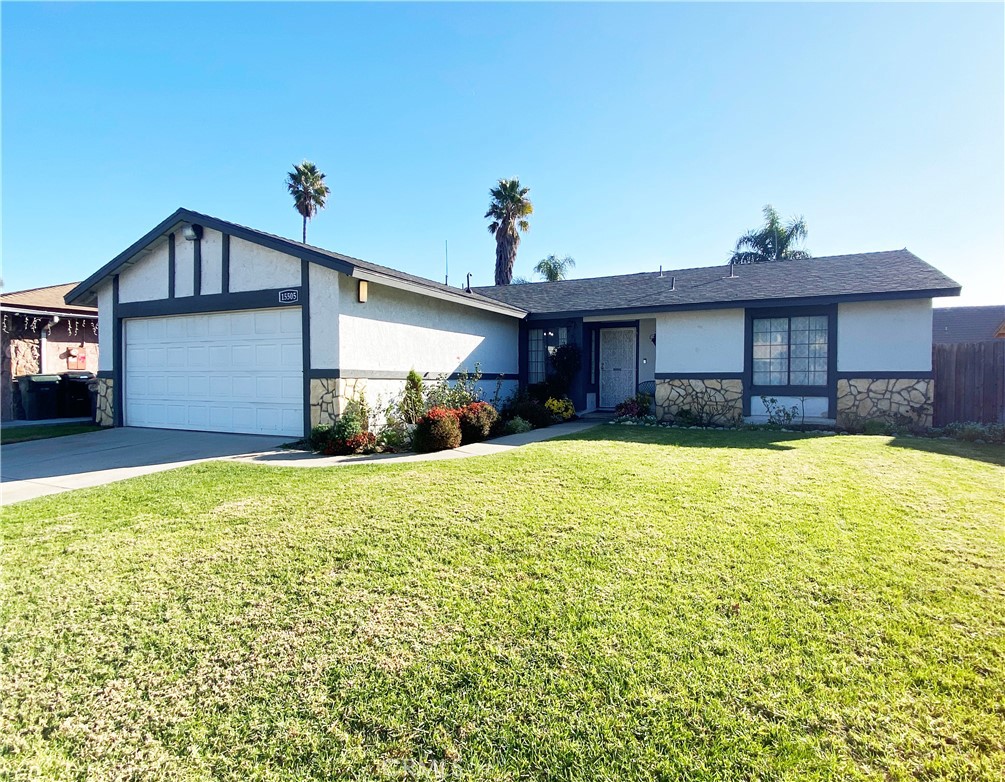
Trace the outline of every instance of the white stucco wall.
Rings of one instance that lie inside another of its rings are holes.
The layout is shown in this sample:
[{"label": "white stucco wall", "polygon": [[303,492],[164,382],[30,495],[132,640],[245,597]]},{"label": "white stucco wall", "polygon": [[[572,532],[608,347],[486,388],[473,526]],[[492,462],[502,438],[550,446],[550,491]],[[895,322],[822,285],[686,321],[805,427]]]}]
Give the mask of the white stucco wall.
[{"label": "white stucco wall", "polygon": [[903,372],[931,370],[932,338],[932,314],[931,299],[914,299],[839,304],[837,321],[838,343],[837,368],[839,372]]},{"label": "white stucco wall", "polygon": [[201,244],[201,294],[217,294],[222,292],[222,254],[223,238],[220,232],[205,228]]},{"label": "white stucco wall", "polygon": [[259,290],[272,288],[295,287],[301,285],[301,263],[299,259],[232,236],[230,247],[230,291],[235,292]]},{"label": "white stucco wall", "polygon": [[518,350],[519,322],[514,318],[408,292],[369,282],[368,302],[362,304],[357,301],[356,280],[340,275],[339,364],[340,369],[373,372],[406,372],[413,368],[422,373],[451,373],[464,370],[472,371],[478,363],[484,375],[518,372]]},{"label": "white stucco wall", "polygon": [[[800,409],[793,421],[801,424],[803,415],[806,419],[815,418],[826,418],[828,413],[829,400],[826,396],[820,397],[809,397],[803,398],[788,396],[767,396],[776,400],[775,407],[789,409],[795,407]],[[752,396],[750,402],[750,415],[747,419],[755,423],[769,420],[769,410],[760,396]]]},{"label": "white stucco wall", "polygon": [[311,317],[310,332],[310,351],[312,367],[329,369],[339,367],[339,307],[340,293],[339,272],[314,264],[309,264],[309,301]]},{"label": "white stucco wall", "polygon": [[743,309],[721,309],[714,310],[661,313],[657,317],[656,373],[709,373],[742,372],[744,367],[744,337],[745,321]]},{"label": "white stucco wall", "polygon": [[175,297],[185,297],[194,295],[194,242],[185,240],[180,230],[175,236]]},{"label": "white stucco wall", "polygon": [[109,282],[98,289],[97,294],[98,301],[99,337],[98,371],[112,371],[113,367],[114,346],[114,323],[112,311],[113,296],[112,291],[112,284]]},{"label": "white stucco wall", "polygon": [[119,301],[124,302],[146,301],[166,298],[168,294],[168,266],[169,250],[167,241],[161,241],[153,247],[151,253],[140,253],[133,265],[123,268],[119,275]]},{"label": "white stucco wall", "polygon": [[638,368],[639,372],[638,383],[655,380],[656,362],[656,347],[650,337],[657,332],[657,323],[655,318],[639,320],[639,347]]}]

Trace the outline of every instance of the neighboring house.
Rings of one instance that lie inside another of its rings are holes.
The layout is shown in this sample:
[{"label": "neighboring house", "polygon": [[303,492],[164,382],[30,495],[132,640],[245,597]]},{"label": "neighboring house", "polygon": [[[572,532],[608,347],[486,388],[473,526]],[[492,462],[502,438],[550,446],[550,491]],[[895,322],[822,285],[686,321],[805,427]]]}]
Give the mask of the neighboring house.
[{"label": "neighboring house", "polygon": [[570,393],[579,412],[612,408],[648,380],[655,386],[658,415],[666,420],[684,409],[715,407],[730,417],[766,415],[761,395],[804,406],[808,418],[931,416],[931,298],[959,294],[959,285],[906,250],[729,267],[718,267],[462,290],[183,209],[179,210],[68,294],[70,304],[97,304],[102,324],[99,417],[104,424],[302,435],[313,425],[334,420],[352,395],[364,394],[373,402],[399,393],[410,368],[431,378],[480,368],[489,387],[500,377],[506,393],[546,377],[549,353],[566,341],[579,345],[584,364]]},{"label": "neighboring house", "polygon": [[97,309],[91,306],[67,305],[64,298],[78,283],[60,285],[0,294],[0,339],[2,362],[0,369],[0,420],[7,421],[19,417],[20,403],[13,393],[12,380],[23,375],[43,373],[58,373],[76,369],[98,371],[98,328]]},{"label": "neighboring house", "polygon": [[991,305],[989,306],[976,306],[937,308],[933,310],[933,322],[932,335],[934,344],[945,344],[975,342],[1005,338],[1005,305]]}]

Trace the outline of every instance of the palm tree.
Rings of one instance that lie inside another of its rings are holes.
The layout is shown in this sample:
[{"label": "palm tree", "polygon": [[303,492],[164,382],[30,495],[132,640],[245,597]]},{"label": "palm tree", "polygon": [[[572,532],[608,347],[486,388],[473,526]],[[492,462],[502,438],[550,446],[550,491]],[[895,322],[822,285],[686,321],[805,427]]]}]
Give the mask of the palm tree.
[{"label": "palm tree", "polygon": [[287,187],[294,200],[295,208],[303,218],[303,242],[306,243],[307,222],[314,217],[319,209],[325,208],[327,199],[330,194],[330,189],[325,183],[325,174],[319,171],[316,165],[306,160],[299,164],[294,164],[294,171],[288,172]]},{"label": "palm tree", "polygon": [[791,219],[787,224],[783,225],[777,212],[771,205],[766,205],[763,210],[765,224],[762,228],[751,231],[739,238],[730,260],[730,264],[740,264],[764,262],[778,260],[792,260],[807,259],[812,257],[807,250],[792,248],[795,243],[805,240],[808,231],[804,219],[800,217]]},{"label": "palm tree", "polygon": [[519,232],[529,231],[529,223],[525,218],[533,213],[533,205],[527,197],[530,188],[521,187],[518,178],[512,179],[500,179],[497,186],[490,190],[492,201],[484,217],[493,219],[488,228],[489,232],[494,235],[497,243],[496,250],[495,285],[507,285],[512,282],[513,268],[520,239]]},{"label": "palm tree", "polygon": [[541,276],[548,282],[553,282],[566,279],[568,269],[575,267],[575,260],[570,255],[560,259],[555,254],[551,254],[536,265],[534,271]]}]

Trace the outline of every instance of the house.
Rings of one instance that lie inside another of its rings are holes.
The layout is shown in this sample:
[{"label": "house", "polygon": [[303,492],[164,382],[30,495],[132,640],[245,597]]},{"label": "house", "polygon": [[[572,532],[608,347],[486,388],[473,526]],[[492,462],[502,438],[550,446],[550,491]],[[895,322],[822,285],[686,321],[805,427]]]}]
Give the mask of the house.
[{"label": "house", "polygon": [[97,305],[101,322],[99,419],[103,424],[301,435],[313,425],[334,420],[353,395],[386,400],[400,391],[410,368],[431,377],[481,369],[486,379],[501,379],[504,393],[542,380],[548,371],[548,354],[565,342],[579,345],[584,361],[571,393],[579,412],[611,408],[649,380],[655,388],[658,415],[666,420],[685,409],[714,408],[725,416],[765,417],[762,395],[801,405],[809,418],[910,416],[929,421],[932,393],[931,338],[932,298],[959,294],[959,285],[906,250],[732,267],[721,266],[522,285],[459,289],[181,208],[66,295],[70,305]]},{"label": "house", "polygon": [[989,306],[976,306],[937,308],[933,310],[933,344],[946,344],[976,342],[1005,338],[1005,305],[991,305]]},{"label": "house", "polygon": [[66,304],[64,298],[78,283],[60,285],[6,293],[0,295],[0,393],[0,420],[9,421],[20,417],[20,399],[13,392],[13,379],[24,375],[65,372],[71,370],[95,370],[98,366],[99,346],[97,309],[92,306]]}]

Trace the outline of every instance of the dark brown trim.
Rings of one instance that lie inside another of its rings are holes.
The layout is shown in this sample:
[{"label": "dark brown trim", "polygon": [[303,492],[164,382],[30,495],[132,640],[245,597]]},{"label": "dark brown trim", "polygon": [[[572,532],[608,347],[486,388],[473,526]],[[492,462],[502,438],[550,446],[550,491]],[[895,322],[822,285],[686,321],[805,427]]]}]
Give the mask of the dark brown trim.
[{"label": "dark brown trim", "polygon": [[196,239],[192,240],[193,246],[193,296],[202,296],[201,288],[202,274],[202,255],[201,251],[202,239],[202,233],[200,229],[197,233]]},{"label": "dark brown trim", "polygon": [[173,232],[168,235],[168,298],[175,298],[176,274],[176,248],[175,244],[176,240],[175,235]]},{"label": "dark brown trim", "polygon": [[836,372],[837,379],[867,379],[871,380],[890,379],[930,379],[934,378],[933,370],[919,371],[890,371],[886,372],[870,371],[863,371],[859,372],[849,371]]},{"label": "dark brown trim", "polygon": [[112,372],[113,384],[113,426],[122,426],[124,419],[123,401],[124,397],[123,381],[124,353],[122,316],[120,311],[119,296],[119,277],[117,273],[112,278],[112,312],[114,349],[113,350],[113,368]]},{"label": "dark brown trim", "polygon": [[224,232],[222,236],[221,261],[221,292],[225,294],[230,293],[230,235]]},{"label": "dark brown trim", "polygon": [[[310,379],[337,379],[406,380],[408,372],[327,368],[311,368],[308,373]],[[521,376],[517,373],[494,373],[484,372],[480,382],[493,382],[499,379],[517,381]],[[420,373],[424,380],[430,380],[434,381],[440,378],[443,374],[432,372]],[[466,373],[460,372],[455,372],[446,376],[447,380],[456,381]],[[472,373],[468,372],[466,376],[471,377]]]},{"label": "dark brown trim", "polygon": [[280,302],[279,295],[281,291],[292,290],[289,288],[235,293],[215,294],[150,301],[122,303],[119,307],[119,317],[126,318],[151,317],[235,310],[260,309],[299,306],[304,304],[305,295],[300,287],[291,289],[300,291],[297,303]]},{"label": "dark brown trim", "polygon": [[309,437],[311,429],[311,377],[309,370],[311,363],[311,345],[310,290],[310,262],[305,259],[301,259],[301,283],[299,296],[301,309],[302,331],[301,335],[302,345],[303,414],[304,420],[304,437]]}]

